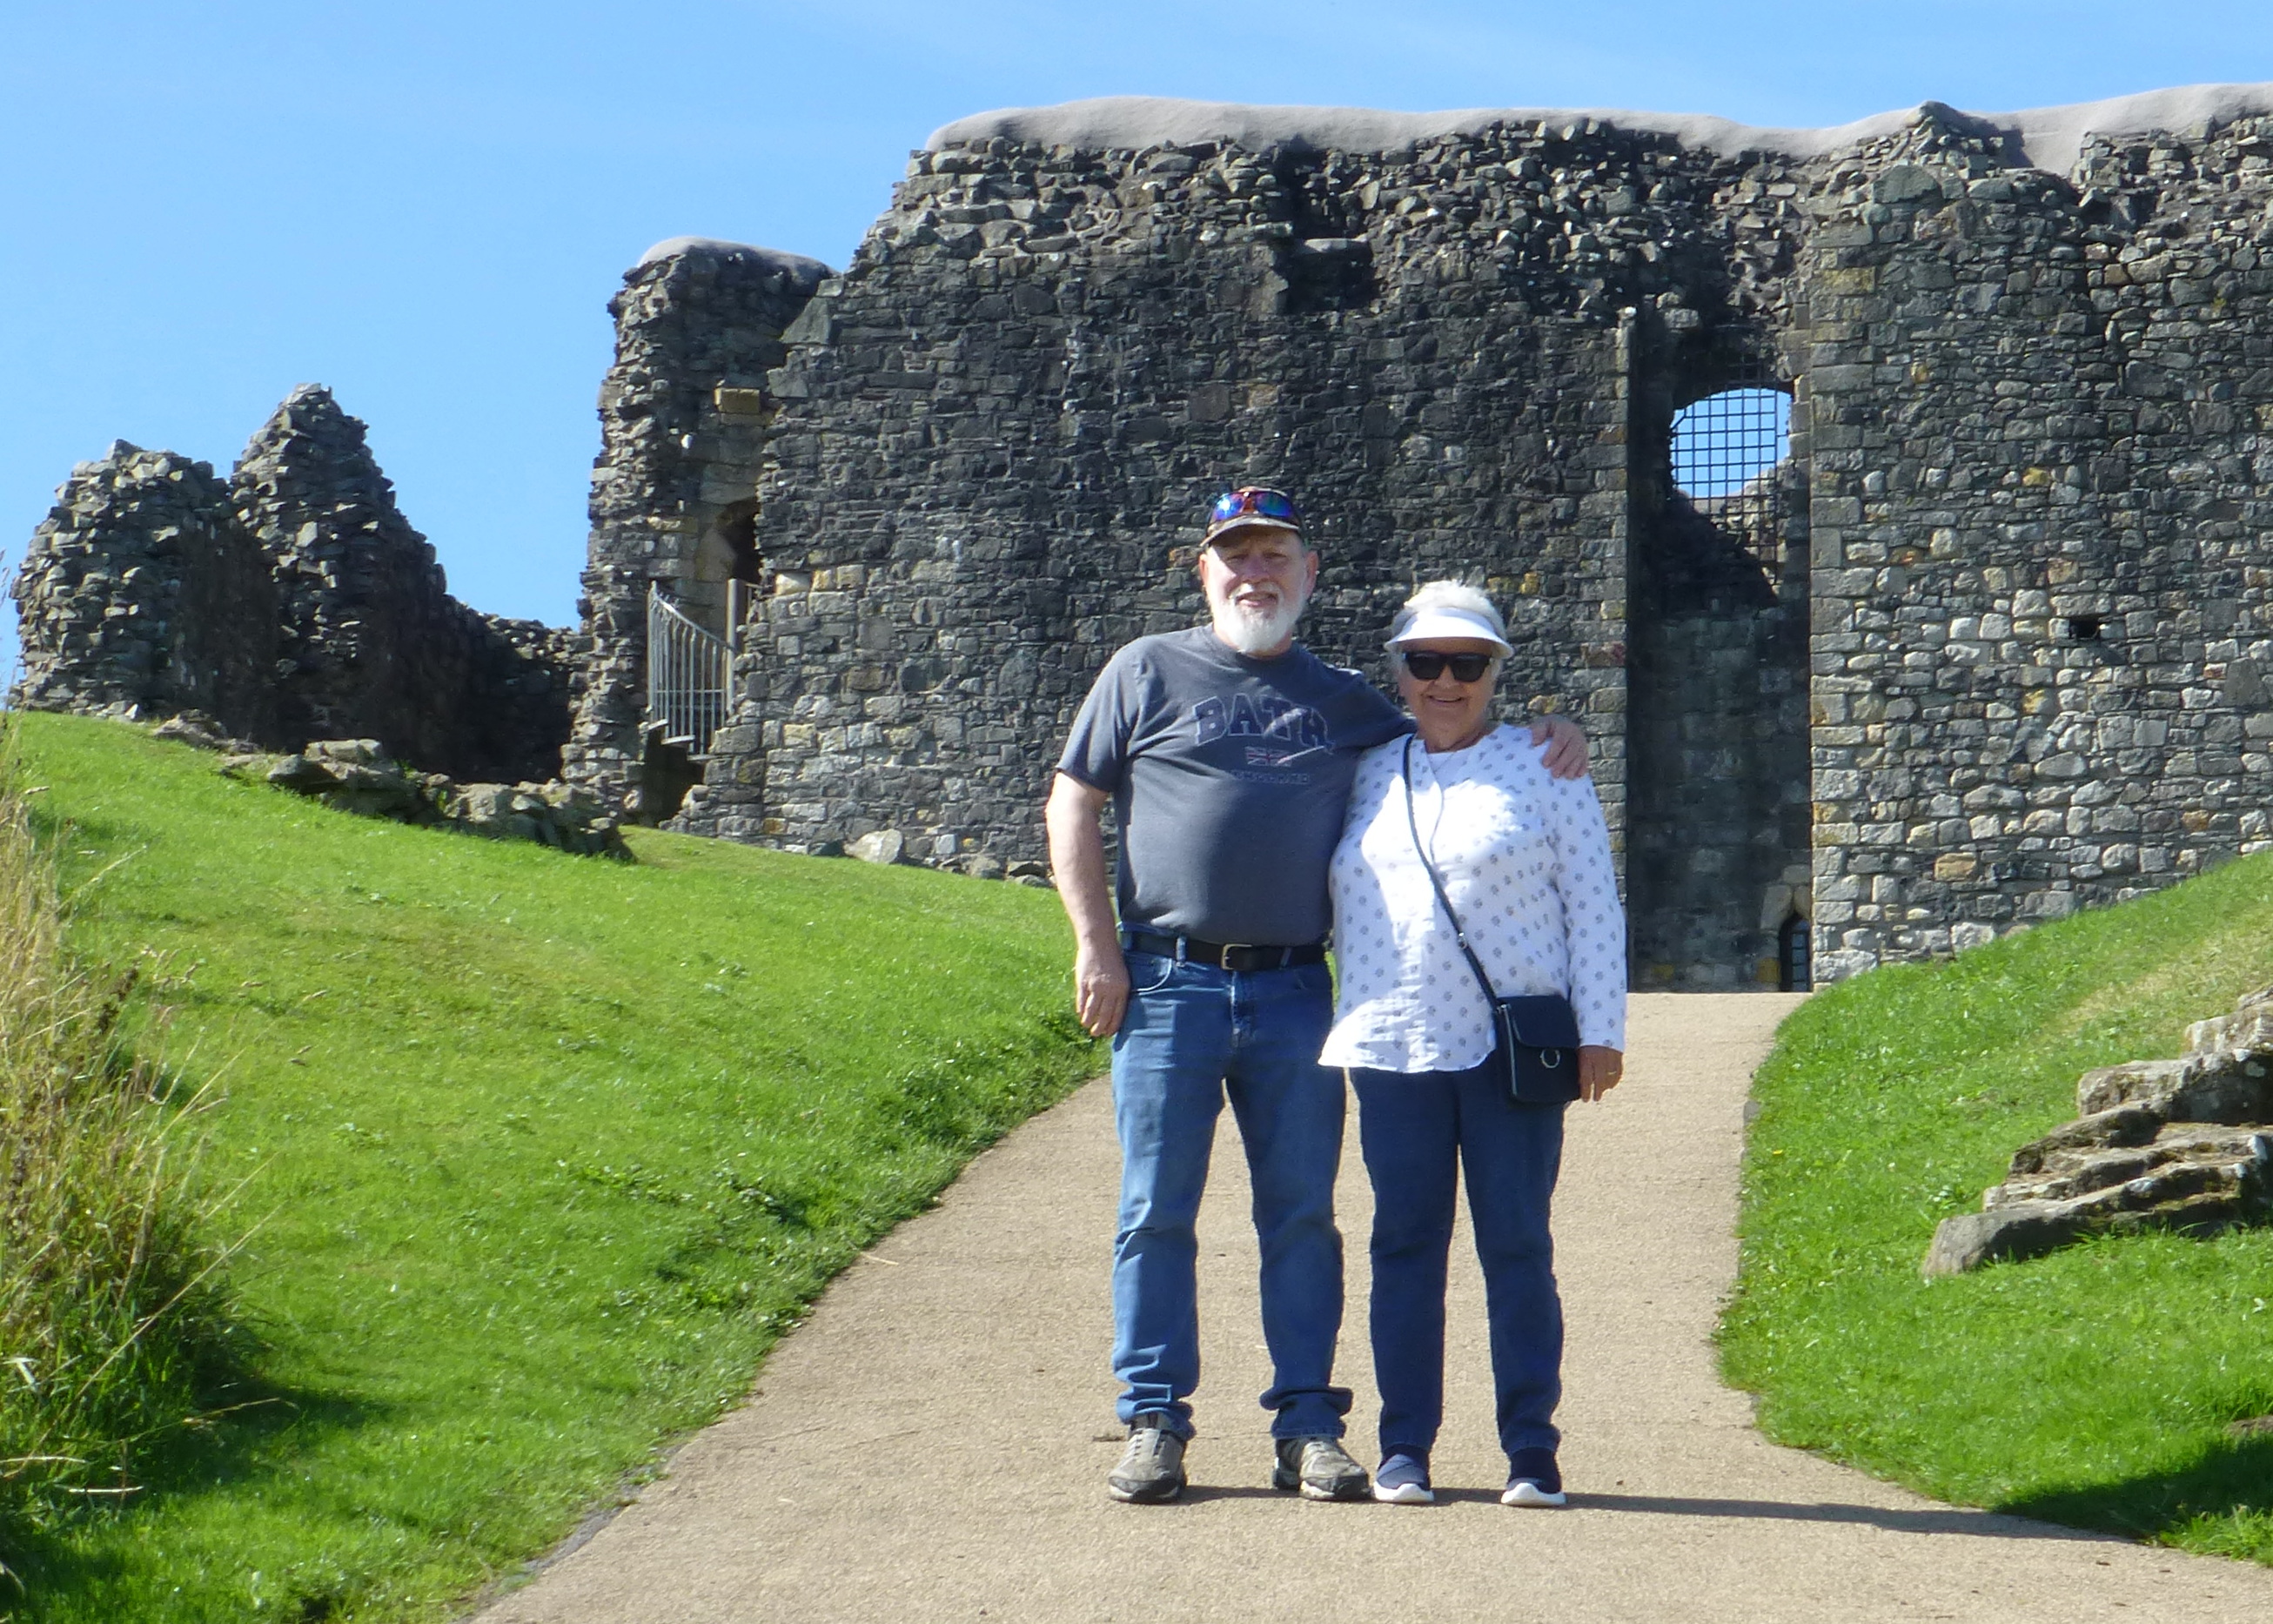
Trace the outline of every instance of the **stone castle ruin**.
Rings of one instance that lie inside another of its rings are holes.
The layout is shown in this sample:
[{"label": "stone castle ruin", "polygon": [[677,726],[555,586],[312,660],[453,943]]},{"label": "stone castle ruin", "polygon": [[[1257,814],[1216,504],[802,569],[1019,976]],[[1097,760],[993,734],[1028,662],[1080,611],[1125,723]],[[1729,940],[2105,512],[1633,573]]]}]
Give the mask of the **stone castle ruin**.
[{"label": "stone castle ruin", "polygon": [[[1414,581],[1450,574],[1484,583],[1520,633],[1504,691],[1584,720],[1624,866],[1638,987],[1801,986],[2142,892],[2272,840],[2264,792],[2273,768],[2273,86],[2224,86],[2000,117],[1927,106],[1833,131],[1769,131],[1646,114],[1506,110],[1422,116],[1119,100],[981,116],[937,132],[846,269],[707,239],[663,243],[626,275],[608,378],[566,775],[649,822],[807,851],[887,836],[918,860],[991,874],[1043,855],[1038,810],[1054,751],[1093,673],[1120,642],[1203,617],[1190,565],[1200,505],[1227,484],[1268,481],[1301,495],[1325,563],[1304,635],[1320,652],[1379,673],[1381,629]],[[305,707],[334,626],[280,596],[291,684],[229,665],[179,616],[139,659],[180,694],[234,686]],[[71,526],[50,519],[26,564],[27,701],[78,703],[103,667],[54,605],[119,598],[36,585]],[[231,490],[236,522],[281,584],[286,516]],[[416,757],[409,734],[357,725]]]},{"label": "stone castle ruin", "polygon": [[422,766],[462,778],[511,781],[554,778],[579,671],[576,642],[567,632],[478,613],[451,597],[431,547],[403,518],[364,441],[364,429],[319,387],[296,388],[253,438],[227,483],[206,464],[116,441],[104,458],[77,466],[32,540],[12,591],[19,605],[25,671],[12,702],[28,707],[155,718],[191,714],[260,747],[294,750],[311,739],[373,737]]}]

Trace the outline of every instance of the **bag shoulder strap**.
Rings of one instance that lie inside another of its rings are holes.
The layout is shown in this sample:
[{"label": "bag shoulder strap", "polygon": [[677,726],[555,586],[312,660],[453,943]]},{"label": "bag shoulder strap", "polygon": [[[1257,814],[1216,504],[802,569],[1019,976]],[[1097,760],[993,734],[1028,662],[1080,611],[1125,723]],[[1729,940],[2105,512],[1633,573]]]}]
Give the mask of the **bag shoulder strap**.
[{"label": "bag shoulder strap", "polygon": [[1452,925],[1455,939],[1470,968],[1485,999],[1488,1012],[1497,998],[1482,963],[1469,944],[1457,913],[1453,909],[1442,882],[1420,837],[1411,768],[1412,749],[1417,735],[1409,733],[1405,741],[1402,771],[1410,835],[1417,855],[1431,883],[1437,901]]}]

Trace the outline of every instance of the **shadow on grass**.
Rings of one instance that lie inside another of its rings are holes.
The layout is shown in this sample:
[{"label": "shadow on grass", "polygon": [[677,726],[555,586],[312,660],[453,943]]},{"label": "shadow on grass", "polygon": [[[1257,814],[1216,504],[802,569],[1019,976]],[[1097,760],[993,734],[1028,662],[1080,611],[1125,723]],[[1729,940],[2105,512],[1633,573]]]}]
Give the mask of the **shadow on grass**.
[{"label": "shadow on grass", "polygon": [[[2192,1549],[2217,1548],[2224,1553],[2273,1564],[2273,1434],[2212,1441],[2188,1464],[2113,1482],[2047,1489],[2010,1500],[1999,1508],[2013,1514],[2151,1540],[2166,1539],[2204,1521],[2234,1522],[2239,1538],[2208,1542],[2190,1538],[2182,1542]],[[2254,1539],[2242,1525],[2256,1523]]]},{"label": "shadow on grass", "polygon": [[[113,1543],[86,1538],[91,1531],[130,1525],[154,1508],[234,1489],[290,1468],[295,1455],[320,1439],[361,1428],[384,1417],[388,1407],[334,1395],[290,1390],[246,1381],[212,1395],[207,1421],[179,1428],[161,1442],[146,1446],[131,1473],[140,1492],[126,1501],[67,1512],[47,1527],[0,1529],[0,1558],[17,1577],[13,1587],[0,1579],[0,1620],[40,1617],[39,1598],[94,1594],[129,1575]],[[34,1603],[26,1613],[12,1610],[28,1597]]]}]

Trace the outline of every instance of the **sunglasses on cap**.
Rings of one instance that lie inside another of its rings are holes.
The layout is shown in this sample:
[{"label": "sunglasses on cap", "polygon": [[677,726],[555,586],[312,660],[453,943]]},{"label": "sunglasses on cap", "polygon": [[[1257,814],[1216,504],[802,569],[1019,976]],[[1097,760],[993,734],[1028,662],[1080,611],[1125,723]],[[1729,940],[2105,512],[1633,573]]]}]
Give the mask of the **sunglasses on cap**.
[{"label": "sunglasses on cap", "polygon": [[1455,680],[1463,684],[1473,683],[1482,679],[1489,668],[1495,657],[1489,653],[1469,652],[1448,654],[1437,651],[1414,650],[1402,652],[1401,658],[1407,669],[1416,680],[1423,682],[1433,681],[1449,667]]},{"label": "sunglasses on cap", "polygon": [[1244,487],[1219,495],[1210,508],[1209,522],[1211,529],[1246,515],[1282,523],[1300,528],[1301,512],[1293,499],[1285,492],[1269,487]]}]

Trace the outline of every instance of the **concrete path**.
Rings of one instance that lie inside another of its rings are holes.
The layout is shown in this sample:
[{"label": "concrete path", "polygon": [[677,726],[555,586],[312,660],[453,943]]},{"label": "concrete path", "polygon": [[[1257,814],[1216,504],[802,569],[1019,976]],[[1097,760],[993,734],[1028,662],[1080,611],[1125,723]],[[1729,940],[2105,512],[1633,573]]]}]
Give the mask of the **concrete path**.
[{"label": "concrete path", "polygon": [[[750,1404],[691,1440],[664,1478],[589,1540],[482,1615],[486,1624],[710,1624],[730,1620],[1341,1620],[1451,1619],[1759,1624],[1786,1620],[2273,1620],[2273,1572],[1941,1506],[1760,1439],[1745,1398],[1718,1385],[1708,1337],[1736,1259],[1731,1229],[1746,1080],[1792,997],[1658,995],[1636,998],[1627,1082],[1602,1107],[1575,1108],[1556,1222],[1569,1325],[1563,1461],[1573,1507],[1532,1513],[1500,1507],[1479,1282],[1456,1241],[1446,1430],[1436,1457],[1441,1503],[1432,1507],[1309,1504],[1267,1489],[1266,1419],[1253,1400],[1265,1385],[1241,1161],[1227,1112],[1203,1228],[1204,1382],[1187,1498],[1159,1508],[1111,1503],[1101,1483],[1121,1443],[1111,1417],[1106,1279],[1116,1171],[1107,1090],[1092,1085],[979,1160],[935,1211],[904,1226],[841,1280],[773,1357]],[[1374,1420],[1363,1325],[1369,1204],[1353,1118],[1339,1199],[1351,1262],[1342,1373],[1361,1394],[1352,1440],[1369,1465]]]}]

